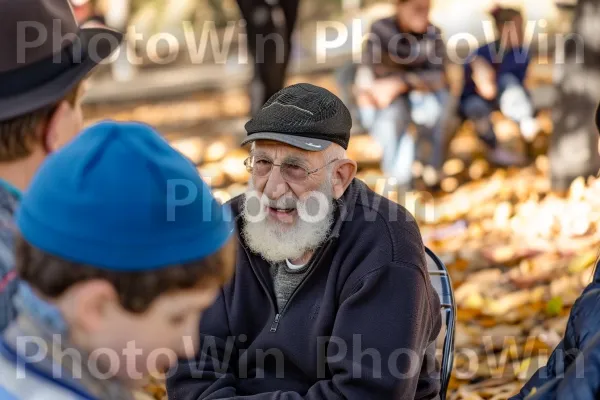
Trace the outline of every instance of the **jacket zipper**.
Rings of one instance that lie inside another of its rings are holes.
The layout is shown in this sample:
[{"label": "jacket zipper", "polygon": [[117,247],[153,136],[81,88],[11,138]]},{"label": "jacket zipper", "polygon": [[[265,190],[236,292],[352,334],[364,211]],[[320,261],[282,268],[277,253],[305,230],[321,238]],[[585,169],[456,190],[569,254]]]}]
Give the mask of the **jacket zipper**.
[{"label": "jacket zipper", "polygon": [[[263,281],[262,276],[261,278],[260,273],[256,272],[256,269],[252,263],[252,261],[250,261],[250,265],[254,271],[259,282],[271,302],[271,306],[277,315],[277,301],[273,297],[267,286]],[[248,256],[248,260],[250,260],[251,255],[246,251],[246,255]]]},{"label": "jacket zipper", "polygon": [[281,316],[280,312],[275,315],[275,317],[274,321],[271,326],[270,332],[276,332],[278,327]]},{"label": "jacket zipper", "polygon": [[331,240],[329,240],[324,247],[321,248],[317,257],[313,261],[309,267],[309,270],[307,274],[300,283],[295,289],[282,310],[278,313],[276,313],[275,318],[269,331],[273,333],[277,331],[280,321],[283,315],[291,302],[295,296],[314,272],[317,263],[322,257],[325,252],[331,245]]},{"label": "jacket zipper", "polygon": [[276,301],[274,297],[272,296],[270,291],[263,280],[261,275],[256,269],[256,268],[252,262],[252,256],[248,251],[244,245],[242,243],[242,247],[243,247],[245,251],[251,266],[260,284],[267,296],[270,300],[271,305],[273,309],[276,314],[276,320],[278,321],[277,314],[278,310]]}]

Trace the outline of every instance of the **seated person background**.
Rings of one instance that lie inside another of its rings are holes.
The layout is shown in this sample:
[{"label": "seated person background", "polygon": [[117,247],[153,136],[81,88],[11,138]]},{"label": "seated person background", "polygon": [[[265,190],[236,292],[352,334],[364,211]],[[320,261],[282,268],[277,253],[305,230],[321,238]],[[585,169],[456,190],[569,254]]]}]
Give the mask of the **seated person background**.
[{"label": "seated person background", "polygon": [[498,31],[499,39],[476,50],[468,59],[464,67],[464,87],[460,99],[459,111],[463,117],[473,121],[478,135],[491,151],[490,158],[493,162],[506,165],[525,163],[524,159],[520,156],[498,147],[497,138],[490,119],[492,111],[499,110],[507,117],[520,124],[521,133],[525,139],[532,140],[540,130],[534,115],[535,111],[524,84],[530,60],[528,49],[523,47],[523,19],[519,11],[506,8],[496,8],[491,13]]},{"label": "seated person background", "polygon": [[398,0],[396,15],[373,22],[363,56],[364,64],[357,71],[356,82],[357,102],[361,123],[379,143],[383,149],[382,169],[385,174],[397,178],[399,185],[409,188],[412,180],[412,168],[416,150],[415,140],[407,131],[411,121],[418,126],[417,140],[429,140],[432,152],[431,159],[422,161],[440,171],[444,158],[443,124],[449,94],[445,71],[445,46],[440,36],[440,30],[429,22],[430,0]]},{"label": "seated person background", "polygon": [[[199,320],[203,311],[212,304],[221,287],[232,276],[235,250],[230,210],[217,202],[193,165],[149,126],[133,123],[104,122],[87,129],[43,164],[24,196],[17,214],[17,226],[22,236],[16,242],[16,269],[21,280],[15,301],[20,313],[0,338],[0,399],[22,400],[45,399],[74,399],[133,400],[132,391],[145,385],[150,374],[166,370],[180,357],[191,356],[197,343]],[[192,189],[197,193],[193,201],[178,201]],[[170,183],[185,182],[178,187]]]},{"label": "seated person background", "polygon": [[[565,372],[574,365],[576,359],[584,349],[588,347],[591,340],[600,330],[600,273],[599,262],[597,262],[592,281],[584,290],[572,307],[566,328],[564,338],[554,350],[545,366],[540,368],[511,400],[523,400],[534,390],[538,390],[546,383],[565,376]],[[595,118],[596,126],[600,133],[600,108],[597,108]],[[597,357],[591,354],[587,357]],[[600,145],[597,151],[600,151]]]},{"label": "seated person background", "polygon": [[284,399],[392,399],[398,391],[401,399],[434,399],[440,392],[440,370],[435,358],[435,342],[441,327],[440,302],[428,276],[422,239],[416,222],[404,208],[373,192],[362,182],[355,179],[356,163],[346,157],[351,125],[350,113],[341,100],[327,90],[308,84],[298,84],[286,88],[274,95],[246,126],[248,133],[245,143],[252,143],[252,152],[246,163],[251,173],[248,192],[231,201],[238,226],[239,242],[235,276],[214,305],[202,317],[201,351],[197,360],[183,361],[171,373],[167,384],[169,399],[194,400],[207,398]]}]

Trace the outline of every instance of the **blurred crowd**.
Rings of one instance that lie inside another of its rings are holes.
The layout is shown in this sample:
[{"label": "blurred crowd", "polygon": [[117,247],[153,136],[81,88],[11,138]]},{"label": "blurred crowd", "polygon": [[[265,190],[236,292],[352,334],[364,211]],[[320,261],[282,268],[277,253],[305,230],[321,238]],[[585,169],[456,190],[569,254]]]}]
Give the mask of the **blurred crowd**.
[{"label": "blurred crowd", "polygon": [[[430,22],[431,1],[427,0],[398,1],[396,15],[373,22],[366,44],[361,65],[351,64],[341,70],[339,82],[348,104],[354,111],[355,121],[373,136],[384,150],[382,168],[386,175],[397,178],[398,185],[410,191],[412,179],[411,168],[417,157],[418,142],[427,141],[431,150],[428,159],[418,160],[440,173],[445,159],[446,147],[452,133],[446,127],[453,115],[458,115],[459,119],[473,121],[477,135],[488,149],[488,159],[498,166],[523,166],[527,161],[523,156],[505,149],[499,145],[490,117],[494,111],[501,111],[504,116],[518,123],[523,140],[532,141],[539,132],[540,128],[535,118],[536,110],[524,85],[531,59],[523,43],[524,20],[519,10],[496,6],[490,12],[496,27],[496,41],[482,45],[467,57],[464,66],[464,85],[457,105],[449,100],[450,85],[447,75],[447,53],[439,28]],[[417,130],[416,135],[408,134],[411,123]]]},{"label": "blurred crowd", "polygon": [[[524,37],[524,17],[518,9],[496,5],[489,11],[496,28],[495,41],[481,44],[465,61],[463,89],[457,102],[451,98],[448,76],[448,50],[442,37],[443,32],[430,21],[431,1],[427,0],[396,1],[396,14],[373,22],[364,45],[362,63],[350,62],[338,71],[338,90],[353,116],[353,131],[368,131],[383,149],[381,168],[385,175],[396,179],[401,192],[411,190],[413,181],[412,164],[417,160],[434,171],[433,188],[441,180],[448,144],[456,130],[451,127],[457,117],[461,121],[472,121],[478,136],[488,151],[487,157],[495,166],[523,166],[529,162],[525,155],[504,148],[498,141],[491,119],[492,113],[499,111],[507,118],[518,124],[523,140],[531,143],[540,131],[536,109],[525,83],[531,59]],[[292,36],[298,17],[299,1],[238,0],[241,17],[246,21],[249,53],[254,59],[252,80],[249,84],[250,111],[253,116],[271,96],[284,87],[292,50]],[[77,19],[82,25],[105,24],[120,31],[126,28],[131,5],[129,0],[71,0]],[[113,64],[113,76],[118,80],[130,80],[135,68],[124,60]],[[424,143],[429,150],[425,156],[418,151]],[[263,40],[276,34],[284,40]],[[283,47],[283,58],[279,58],[281,43]]]}]

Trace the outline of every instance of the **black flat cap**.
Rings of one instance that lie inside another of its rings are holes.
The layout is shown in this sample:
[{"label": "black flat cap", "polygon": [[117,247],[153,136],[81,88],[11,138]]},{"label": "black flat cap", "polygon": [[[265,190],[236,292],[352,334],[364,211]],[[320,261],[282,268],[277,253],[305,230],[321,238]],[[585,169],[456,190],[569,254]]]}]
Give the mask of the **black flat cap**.
[{"label": "black flat cap", "polygon": [[246,144],[258,140],[269,140],[281,142],[307,151],[322,151],[335,142],[347,150],[352,124],[352,120],[349,110],[339,98],[325,88],[306,83],[299,83],[282,89],[271,97],[254,117],[245,126],[248,135],[242,144]]}]

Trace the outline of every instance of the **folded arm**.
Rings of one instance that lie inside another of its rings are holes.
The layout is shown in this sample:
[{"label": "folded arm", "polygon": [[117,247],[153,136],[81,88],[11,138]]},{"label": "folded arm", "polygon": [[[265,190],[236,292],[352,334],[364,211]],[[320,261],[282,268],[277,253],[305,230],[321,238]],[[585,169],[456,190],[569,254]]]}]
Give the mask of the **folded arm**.
[{"label": "folded arm", "polygon": [[[399,96],[410,91],[434,92],[446,89],[448,85],[445,66],[445,58],[433,59],[418,69],[406,69],[401,66],[390,66],[378,61],[381,59],[381,47],[368,40],[365,47],[364,56],[367,62],[358,69],[355,88],[358,104],[363,106],[374,105],[380,108],[385,108]],[[445,44],[439,39],[436,43],[435,55],[445,54]]]},{"label": "folded arm", "polygon": [[490,63],[486,60],[477,56],[471,61],[470,66],[472,73],[472,78],[478,92],[482,97],[488,100],[492,100],[496,97],[498,90],[496,82],[496,72]]},{"label": "folded arm", "polygon": [[441,39],[435,40],[435,49],[431,59],[427,62],[425,67],[415,72],[406,73],[404,78],[411,90],[415,90],[429,92],[434,92],[448,88],[448,81],[446,71],[447,60],[446,55],[446,48],[444,43]]}]

